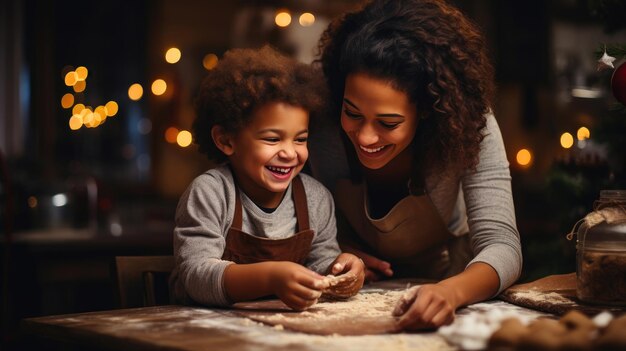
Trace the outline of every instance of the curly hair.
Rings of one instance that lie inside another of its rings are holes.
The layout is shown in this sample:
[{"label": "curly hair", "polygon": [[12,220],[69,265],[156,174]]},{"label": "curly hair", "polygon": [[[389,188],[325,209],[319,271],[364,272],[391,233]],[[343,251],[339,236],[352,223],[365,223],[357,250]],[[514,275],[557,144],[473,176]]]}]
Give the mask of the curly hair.
[{"label": "curly hair", "polygon": [[[339,120],[346,76],[352,73],[363,73],[388,82],[396,89],[405,93],[416,106],[421,119],[412,144],[413,150],[427,150],[415,153],[414,163],[442,167],[452,164],[474,170],[478,162],[480,143],[484,137],[482,131],[486,124],[485,114],[489,112],[494,88],[493,77],[493,68],[488,58],[483,39],[478,29],[457,9],[440,0],[374,0],[358,11],[347,14],[333,22],[322,36],[319,46],[321,57],[316,63],[321,65],[330,89],[333,116]],[[353,152],[350,158],[354,161],[356,156]]]},{"label": "curly hair", "polygon": [[310,116],[323,107],[326,88],[321,72],[310,66],[296,61],[279,53],[270,47],[266,46],[260,49],[233,49],[226,52],[215,69],[210,71],[202,83],[195,104],[197,116],[192,127],[194,140],[199,146],[198,150],[212,160],[220,163],[226,161],[227,157],[216,147],[211,136],[212,126],[219,125],[228,133],[236,133],[249,122],[255,109],[266,103],[281,102],[300,107],[308,111]]}]

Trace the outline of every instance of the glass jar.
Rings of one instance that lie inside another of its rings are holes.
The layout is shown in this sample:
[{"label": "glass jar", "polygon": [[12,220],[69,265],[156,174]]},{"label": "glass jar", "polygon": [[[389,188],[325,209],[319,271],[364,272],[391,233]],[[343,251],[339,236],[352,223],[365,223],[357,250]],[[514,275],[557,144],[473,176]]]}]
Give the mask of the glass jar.
[{"label": "glass jar", "polygon": [[595,304],[626,306],[626,190],[602,190],[598,201],[594,202],[593,211],[584,218],[576,233],[577,237],[577,297],[582,301]]}]

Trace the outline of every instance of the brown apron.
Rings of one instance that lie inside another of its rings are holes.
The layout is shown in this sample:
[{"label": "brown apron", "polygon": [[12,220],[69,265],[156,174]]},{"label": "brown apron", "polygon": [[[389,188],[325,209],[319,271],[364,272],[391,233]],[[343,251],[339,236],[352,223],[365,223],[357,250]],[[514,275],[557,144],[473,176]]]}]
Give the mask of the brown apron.
[{"label": "brown apron", "polygon": [[457,238],[450,233],[435,207],[427,194],[419,195],[409,195],[401,200],[383,217],[379,219],[372,219],[369,214],[369,200],[365,190],[365,183],[355,184],[346,179],[341,179],[337,184],[335,201],[340,212],[344,215],[356,234],[357,238],[350,238],[354,241],[363,245],[366,252],[391,263],[394,277],[414,277],[440,279],[450,274],[451,266],[448,244]]},{"label": "brown apron", "polygon": [[309,254],[314,234],[309,225],[308,209],[305,190],[300,177],[296,176],[292,182],[292,193],[297,221],[297,233],[290,237],[282,239],[271,239],[259,237],[245,233],[242,229],[242,206],[239,191],[236,185],[236,198],[234,218],[231,226],[226,236],[225,250],[222,259],[241,264],[257,263],[267,261],[289,261],[304,264]]}]

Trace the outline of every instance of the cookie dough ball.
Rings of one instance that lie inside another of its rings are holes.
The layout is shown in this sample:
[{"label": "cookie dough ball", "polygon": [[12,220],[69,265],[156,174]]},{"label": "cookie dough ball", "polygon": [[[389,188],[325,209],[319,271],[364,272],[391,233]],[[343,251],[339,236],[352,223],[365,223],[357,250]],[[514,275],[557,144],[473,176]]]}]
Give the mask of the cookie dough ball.
[{"label": "cookie dough ball", "polygon": [[595,345],[595,350],[608,351],[626,350],[626,314],[618,318],[613,319],[596,340]]},{"label": "cookie dough ball", "polygon": [[526,326],[522,324],[520,320],[516,318],[509,318],[502,321],[499,329],[492,334],[488,342],[488,350],[512,350],[519,342],[522,336],[526,334],[528,330]]},{"label": "cookie dough ball", "polygon": [[576,331],[582,329],[590,331],[596,329],[596,327],[592,320],[582,313],[575,310],[571,310],[562,317],[559,322],[565,326],[568,330],[572,331]]},{"label": "cookie dough ball", "polygon": [[592,350],[593,343],[593,339],[595,336],[596,331],[593,329],[585,329],[585,327],[577,329],[567,332],[562,338],[560,347],[559,351],[588,351]]},{"label": "cookie dough ball", "polygon": [[538,350],[549,351],[555,351],[560,349],[563,340],[563,336],[567,333],[567,328],[562,324],[555,320],[549,319],[538,319],[530,324],[528,328],[528,333],[524,334],[520,339],[516,350],[521,351],[534,351]]}]

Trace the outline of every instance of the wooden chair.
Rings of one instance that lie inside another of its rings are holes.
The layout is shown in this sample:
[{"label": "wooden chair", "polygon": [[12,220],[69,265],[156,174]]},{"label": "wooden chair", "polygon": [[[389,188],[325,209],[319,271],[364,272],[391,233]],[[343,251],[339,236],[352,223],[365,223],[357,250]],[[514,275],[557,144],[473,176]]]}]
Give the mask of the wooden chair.
[{"label": "wooden chair", "polygon": [[174,256],[117,256],[115,259],[115,273],[117,282],[119,303],[120,308],[143,307],[167,304],[171,302],[168,285],[169,276],[174,267]]}]

